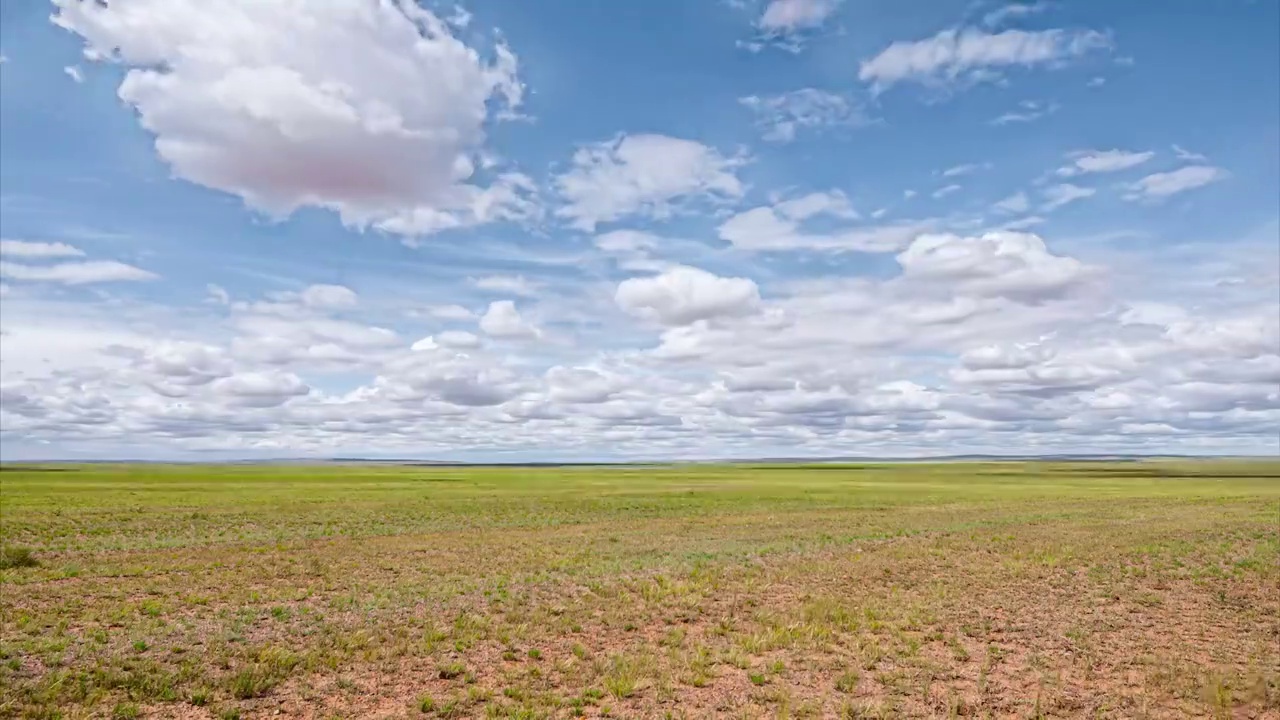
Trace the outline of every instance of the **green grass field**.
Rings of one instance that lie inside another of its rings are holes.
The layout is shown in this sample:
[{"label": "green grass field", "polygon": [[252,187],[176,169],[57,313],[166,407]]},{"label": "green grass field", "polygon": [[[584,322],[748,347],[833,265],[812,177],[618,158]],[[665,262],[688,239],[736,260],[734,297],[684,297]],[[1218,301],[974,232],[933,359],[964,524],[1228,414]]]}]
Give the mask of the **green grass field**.
[{"label": "green grass field", "polygon": [[227,718],[614,717],[618,718],[893,717],[1280,718],[1280,463],[1199,462],[517,468],[294,466],[43,466],[0,470],[3,558],[0,574],[0,717]]}]

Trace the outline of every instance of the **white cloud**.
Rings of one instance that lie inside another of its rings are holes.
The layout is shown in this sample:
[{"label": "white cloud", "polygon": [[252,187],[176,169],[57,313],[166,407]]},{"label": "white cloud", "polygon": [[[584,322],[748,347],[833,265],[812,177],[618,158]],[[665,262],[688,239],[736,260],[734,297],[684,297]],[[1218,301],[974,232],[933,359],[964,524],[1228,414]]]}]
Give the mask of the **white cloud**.
[{"label": "white cloud", "polygon": [[1063,183],[1046,187],[1041,191],[1045,201],[1041,206],[1042,211],[1049,212],[1072,202],[1092,196],[1097,193],[1095,189],[1082,187],[1069,183]]},{"label": "white cloud", "polygon": [[806,232],[802,230],[803,221],[822,216],[846,220],[858,219],[858,215],[841,192],[814,193],[794,199],[777,201],[774,205],[757,207],[737,214],[722,223],[718,231],[720,238],[743,250],[759,251],[799,250],[884,252],[902,247],[920,228],[920,224],[906,223],[886,226],[854,227],[823,233]]},{"label": "white cloud", "polygon": [[819,130],[830,127],[853,126],[865,123],[866,119],[862,112],[845,96],[813,88],[805,88],[770,96],[750,95],[738,99],[740,103],[755,113],[757,126],[763,131],[763,140],[784,143],[794,141],[799,130]]},{"label": "white cloud", "polygon": [[743,196],[744,188],[735,173],[744,159],[723,156],[715,149],[694,141],[659,135],[621,135],[613,140],[580,148],[574,155],[572,169],[555,178],[555,184],[565,204],[555,212],[577,229],[593,231],[599,223],[615,221],[631,215],[666,217],[676,213],[684,203],[699,200],[714,202],[733,201]]},{"label": "white cloud", "polygon": [[983,18],[983,24],[989,27],[995,27],[1003,25],[1012,20],[1043,12],[1048,9],[1048,3],[1041,2],[1033,3],[1016,3],[1007,5],[988,12]]},{"label": "white cloud", "polygon": [[280,405],[293,398],[309,394],[311,390],[298,376],[287,372],[272,371],[274,372],[246,372],[218,379],[212,383],[212,390],[216,393],[229,396],[236,402],[252,407],[272,407]]},{"label": "white cloud", "polygon": [[541,331],[534,325],[523,318],[516,307],[513,301],[506,300],[491,302],[486,312],[479,320],[479,328],[489,335],[498,338],[533,338],[541,335]]},{"label": "white cloud", "polygon": [[71,65],[63,68],[65,74],[77,84],[83,83],[84,79],[81,69],[77,66]]},{"label": "white cloud", "polygon": [[999,231],[968,238],[952,235],[925,235],[917,239],[897,257],[905,277],[934,282],[947,281],[959,291],[981,296],[994,295],[1038,300],[1056,295],[1078,286],[1092,278],[1093,270],[1075,259],[1053,255],[1039,236],[1028,233]]},{"label": "white cloud", "polygon": [[806,213],[797,214],[795,207],[784,201],[771,206],[761,206],[741,212],[731,217],[718,227],[718,236],[738,249],[750,251],[784,251],[788,250],[885,252],[900,249],[924,229],[924,224],[912,222],[875,226],[854,226],[828,232],[807,232],[802,229],[803,221],[817,215],[828,215],[848,218],[853,216],[841,213],[842,205],[830,202],[834,196],[826,196],[825,203],[817,203],[811,194],[805,202]]},{"label": "white cloud", "polygon": [[1068,156],[1072,160],[1071,164],[1060,168],[1056,171],[1058,175],[1066,177],[1088,173],[1105,173],[1121,171],[1135,167],[1148,161],[1154,157],[1155,153],[1150,151],[1140,152],[1134,152],[1114,150],[1092,150],[1073,153]]},{"label": "white cloud", "polygon": [[345,309],[355,307],[358,303],[358,297],[356,293],[348,288],[343,286],[323,284],[316,284],[308,287],[299,294],[299,300],[309,307],[324,309]]},{"label": "white cloud", "polygon": [[15,280],[52,282],[70,285],[77,285],[97,283],[152,280],[158,277],[156,274],[130,265],[114,261],[97,261],[69,262],[50,265],[28,265],[4,261],[0,263],[0,276]]},{"label": "white cloud", "polygon": [[1008,230],[1024,230],[1046,222],[1046,218],[1036,215],[1030,215],[1007,222],[1002,224],[1002,228]]},{"label": "white cloud", "polygon": [[1195,165],[1183,167],[1173,171],[1151,174],[1127,186],[1129,191],[1124,197],[1129,200],[1160,199],[1226,179],[1230,175],[1225,170],[1212,166]]},{"label": "white cloud", "polygon": [[759,27],[763,30],[770,32],[787,33],[821,26],[837,9],[842,0],[770,0],[758,22]]},{"label": "white cloud", "polygon": [[942,177],[957,177],[970,175],[980,170],[989,169],[993,166],[988,162],[986,163],[971,163],[958,165],[945,169],[940,173]]},{"label": "white cloud", "polygon": [[1207,163],[1208,159],[1205,155],[1189,151],[1174,143],[1172,149],[1178,159],[1191,163]]},{"label": "white cloud", "polygon": [[428,313],[433,317],[444,320],[459,321],[473,320],[477,316],[472,311],[459,305],[447,305],[435,306],[428,309]]},{"label": "white cloud", "polygon": [[940,199],[956,192],[962,189],[962,186],[958,184],[950,184],[936,190],[932,193],[932,197],[936,199]]},{"label": "white cloud", "polygon": [[615,294],[616,303],[628,313],[655,320],[665,325],[685,325],[698,321],[727,316],[739,316],[753,312],[761,301],[756,283],[747,278],[724,278],[697,268],[680,266],[653,277],[628,279],[619,284]]},{"label": "white cloud", "polygon": [[533,297],[539,292],[540,285],[527,279],[521,275],[491,275],[478,278],[472,280],[472,284],[479,289],[494,293],[513,295],[521,297]]},{"label": "white cloud", "polygon": [[1087,87],[1092,88],[1102,87],[1106,84],[1107,80],[1105,77],[1097,76],[1090,79],[1086,84]]},{"label": "white cloud", "polygon": [[945,30],[928,39],[917,41],[896,41],[876,56],[861,63],[858,78],[872,85],[874,91],[881,91],[901,82],[915,82],[927,84],[943,84],[984,79],[983,73],[994,69],[1015,66],[1027,67],[1057,63],[1097,50],[1111,47],[1110,39],[1106,35],[1093,31],[1070,31],[1057,29],[1034,32],[1009,29],[992,35],[976,28]]},{"label": "white cloud", "polygon": [[84,256],[84,252],[73,246],[58,242],[38,242],[9,239],[0,239],[0,255],[27,258],[53,258],[76,257]]},{"label": "white cloud", "polygon": [[1020,213],[1025,212],[1030,209],[1030,203],[1028,198],[1024,192],[1019,191],[995,203],[993,206],[996,210],[1007,213]]},{"label": "white cloud", "polygon": [[416,342],[411,346],[411,350],[419,352],[440,348],[459,349],[473,349],[481,347],[482,343],[481,339],[473,333],[457,330],[448,330],[433,336],[427,336]]},{"label": "white cloud", "polygon": [[[928,234],[909,241],[896,257],[899,272],[848,273],[843,265],[811,272],[806,279],[770,274],[767,298],[735,277],[712,276],[712,282],[643,287],[630,326],[589,287],[582,308],[539,303],[538,319],[583,325],[575,343],[543,343],[530,352],[451,329],[409,346],[394,330],[371,325],[359,316],[385,310],[386,298],[361,295],[356,306],[314,307],[303,302],[304,290],[221,304],[183,307],[34,300],[25,290],[5,298],[5,337],[0,346],[0,402],[6,459],[37,443],[88,456],[222,454],[216,456],[378,454],[450,457],[458,446],[491,453],[657,457],[845,453],[851,444],[870,454],[903,455],[1036,447],[1039,451],[1189,451],[1273,451],[1280,410],[1280,334],[1272,227],[1252,246],[1224,244],[1154,256],[1144,250],[1105,269],[1058,252],[1029,233]],[[620,236],[601,242],[618,250],[649,250],[666,239]],[[615,326],[602,344],[587,343],[605,322]],[[820,204],[812,200],[789,207],[801,216]],[[510,301],[490,314],[512,320]],[[1152,445],[1171,430],[1177,446]]]},{"label": "white cloud", "polygon": [[989,121],[990,125],[1001,126],[1016,123],[1024,123],[1031,122],[1057,111],[1058,107],[1057,103],[1047,103],[1039,101],[1021,101],[1019,105],[1019,110],[1006,113],[996,117]]},{"label": "white cloud", "polygon": [[475,160],[493,104],[510,109],[519,106],[524,88],[516,75],[516,57],[504,46],[496,46],[489,61],[458,39],[435,14],[412,3],[336,3],[314,0],[285,4],[240,0],[214,5],[196,0],[145,0],[105,3],[58,0],[54,23],[85,38],[87,59],[117,62],[129,67],[117,94],[138,112],[142,126],[155,135],[156,151],[179,178],[240,196],[248,205],[280,217],[306,205],[336,210],[347,224],[376,225],[395,232],[426,232],[459,224],[476,224],[505,214],[488,205],[509,203],[496,184],[489,189],[473,184]]}]

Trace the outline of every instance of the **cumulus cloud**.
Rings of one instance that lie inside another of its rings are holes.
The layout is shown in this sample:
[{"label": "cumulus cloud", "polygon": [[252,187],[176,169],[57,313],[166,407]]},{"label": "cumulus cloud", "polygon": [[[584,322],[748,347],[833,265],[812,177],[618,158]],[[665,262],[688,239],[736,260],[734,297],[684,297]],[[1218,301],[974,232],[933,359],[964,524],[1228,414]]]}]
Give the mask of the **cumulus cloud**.
[{"label": "cumulus cloud", "polygon": [[945,234],[920,236],[897,257],[906,278],[948,282],[959,290],[982,296],[996,295],[1036,300],[1054,296],[1080,286],[1092,277],[1094,270],[1072,258],[1057,256],[1050,253],[1043,240],[1036,235],[1010,231],[998,231],[971,238]]},{"label": "cumulus cloud", "polygon": [[493,107],[501,114],[519,106],[523,93],[514,53],[501,44],[485,55],[455,37],[447,23],[414,3],[373,2],[335,3],[313,0],[284,5],[244,0],[213,5],[195,0],[143,0],[107,3],[56,0],[55,24],[84,38],[86,58],[128,66],[117,94],[138,113],[142,126],[154,135],[156,151],[178,177],[241,197],[248,205],[278,217],[304,206],[330,208],[353,226],[378,225],[392,232],[419,233],[526,212],[523,206],[511,212],[513,183],[475,184],[475,163]]},{"label": "cumulus cloud", "polygon": [[582,147],[574,155],[571,169],[555,178],[554,183],[564,203],[555,213],[573,227],[590,232],[600,223],[611,222],[632,215],[642,215],[661,218],[674,214],[685,204],[701,200],[711,202],[736,201],[746,191],[735,172],[745,161],[739,157],[726,157],[715,149],[695,141],[660,135],[620,135],[612,140]]},{"label": "cumulus cloud", "polygon": [[520,314],[513,301],[507,300],[491,302],[486,312],[479,320],[479,328],[492,337],[506,339],[524,339],[538,337],[541,333],[540,329],[528,321]]},{"label": "cumulus cloud", "polygon": [[1114,150],[1098,150],[1082,151],[1070,154],[1071,164],[1060,168],[1056,171],[1058,175],[1066,177],[1088,173],[1106,173],[1122,171],[1144,163],[1154,157],[1155,153],[1150,151],[1142,152]]},{"label": "cumulus cloud", "polygon": [[235,402],[252,407],[272,407],[280,405],[295,397],[307,395],[311,390],[298,376],[287,372],[246,372],[218,379],[212,383],[212,390],[216,393],[228,396]]},{"label": "cumulus cloud", "polygon": [[[1124,282],[1111,284],[1107,270],[1068,255],[1033,233],[996,232],[971,235],[930,233],[910,240],[874,274],[812,273],[805,279],[771,277],[766,296],[746,277],[666,271],[632,279],[616,303],[637,322],[627,323],[614,308],[538,306],[538,319],[557,322],[578,314],[616,325],[607,344],[543,343],[527,353],[488,339],[496,321],[528,328],[511,300],[489,306],[482,337],[459,329],[438,331],[411,345],[366,315],[386,301],[360,296],[356,304],[304,301],[307,289],[184,309],[125,304],[104,308],[77,302],[5,297],[5,339],[0,345],[0,410],[6,456],[25,443],[51,442],[70,449],[163,447],[175,453],[217,450],[239,457],[265,446],[288,456],[383,452],[431,456],[460,446],[490,452],[546,450],[654,458],[712,453],[743,457],[775,452],[843,454],[852,443],[876,455],[997,450],[1012,445],[1087,451],[1170,451],[1158,438],[1171,436],[1218,451],[1273,449],[1280,410],[1280,316],[1274,300],[1278,276],[1261,272],[1257,247],[1215,245],[1197,256],[1139,257],[1151,273],[1124,272]],[[659,238],[605,234],[599,241],[618,250],[654,250]],[[837,200],[793,202],[775,213],[803,216]],[[1196,273],[1236,279],[1224,286]]]},{"label": "cumulus cloud", "polygon": [[115,261],[98,261],[68,262],[49,265],[30,265],[4,261],[0,261],[0,277],[23,281],[53,282],[68,285],[78,285],[98,283],[142,281],[157,279],[157,274],[133,266]]},{"label": "cumulus cloud", "polygon": [[322,284],[310,285],[300,293],[299,298],[302,303],[308,307],[326,309],[345,309],[355,307],[358,303],[358,297],[355,292],[344,286]]},{"label": "cumulus cloud", "polygon": [[82,257],[86,253],[75,247],[61,242],[39,242],[10,239],[0,239],[0,255],[24,258],[51,258]]},{"label": "cumulus cloud", "polygon": [[1217,182],[1226,179],[1229,175],[1226,171],[1216,167],[1201,165],[1192,165],[1168,172],[1150,174],[1127,186],[1128,192],[1123,196],[1129,200],[1157,200]]},{"label": "cumulus cloud", "polygon": [[765,31],[778,32],[789,32],[821,26],[839,7],[841,0],[770,0],[758,22],[759,27]]},{"label": "cumulus cloud", "polygon": [[953,183],[937,189],[931,194],[934,199],[941,199],[962,189],[961,185]]},{"label": "cumulus cloud", "polygon": [[443,331],[435,336],[428,336],[416,342],[411,346],[411,350],[416,351],[433,350],[437,348],[462,349],[472,349],[481,347],[483,343],[479,337],[470,332],[455,330]]},{"label": "cumulus cloud", "polygon": [[748,278],[721,277],[698,268],[681,266],[673,268],[657,276],[624,280],[617,288],[615,298],[618,305],[630,314],[653,319],[665,325],[686,325],[697,321],[729,316],[740,316],[753,312],[761,302],[757,284]]},{"label": "cumulus cloud", "polygon": [[1057,63],[1111,46],[1108,36],[1095,31],[1054,29],[1042,31],[1007,30],[994,34],[974,28],[944,30],[931,38],[917,41],[896,41],[877,55],[860,63],[859,79],[872,85],[874,91],[882,91],[902,81],[936,85],[984,79],[990,71],[1016,66],[1027,67]]},{"label": "cumulus cloud", "polygon": [[866,119],[862,112],[845,96],[813,88],[804,88],[771,96],[752,95],[739,98],[739,102],[755,114],[757,127],[762,131],[764,140],[772,142],[785,143],[795,140],[799,131],[804,130],[820,131],[825,128],[854,126],[865,123]]}]

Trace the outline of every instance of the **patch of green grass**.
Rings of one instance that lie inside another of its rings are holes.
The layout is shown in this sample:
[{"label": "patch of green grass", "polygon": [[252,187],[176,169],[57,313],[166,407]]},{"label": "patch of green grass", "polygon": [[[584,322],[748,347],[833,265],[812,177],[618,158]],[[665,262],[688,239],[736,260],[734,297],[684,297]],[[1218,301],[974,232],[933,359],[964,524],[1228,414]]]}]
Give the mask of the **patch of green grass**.
[{"label": "patch of green grass", "polygon": [[33,568],[40,565],[31,548],[9,545],[5,545],[0,551],[0,570],[23,568]]},{"label": "patch of green grass", "polygon": [[[1280,612],[1272,589],[1280,579],[1280,544],[1273,535],[1280,497],[1277,463],[1217,462],[762,465],[587,468],[64,466],[54,474],[5,467],[0,544],[47,560],[42,565],[0,566],[0,682],[6,689],[3,711],[18,717],[110,716],[117,702],[202,704],[215,714],[282,702],[282,713],[301,712],[299,696],[345,717],[360,717],[376,693],[397,693],[399,708],[417,708],[430,687],[434,717],[662,716],[676,706],[690,718],[721,712],[699,702],[749,685],[749,694],[725,716],[839,716],[847,699],[858,716],[895,717],[949,712],[941,677],[978,688],[977,707],[1032,707],[994,696],[1018,677],[1047,678],[1038,697],[1045,716],[1079,714],[1062,702],[1100,694],[1118,718],[1165,706],[1209,717],[1228,705],[1256,713],[1280,693],[1280,652],[1254,639],[1258,623]],[[1210,681],[1170,669],[1169,657],[1242,658],[1213,668]],[[1139,682],[1117,677],[1117,667],[1153,667]],[[1158,644],[1143,629],[1159,627],[1175,641]],[[796,688],[828,688],[812,699]],[[1071,654],[1045,652],[1065,642]]]}]

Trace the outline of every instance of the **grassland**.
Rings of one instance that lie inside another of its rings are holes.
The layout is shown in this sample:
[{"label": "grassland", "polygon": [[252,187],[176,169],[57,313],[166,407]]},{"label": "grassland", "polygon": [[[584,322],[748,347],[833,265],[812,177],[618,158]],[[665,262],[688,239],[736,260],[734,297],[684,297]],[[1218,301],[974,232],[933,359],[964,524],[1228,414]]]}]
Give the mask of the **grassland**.
[{"label": "grassland", "polygon": [[11,468],[0,471],[0,532],[5,548],[0,579],[0,717],[312,718],[1095,717],[1280,718],[1280,464],[1256,462],[613,468],[235,467],[100,466]]}]

